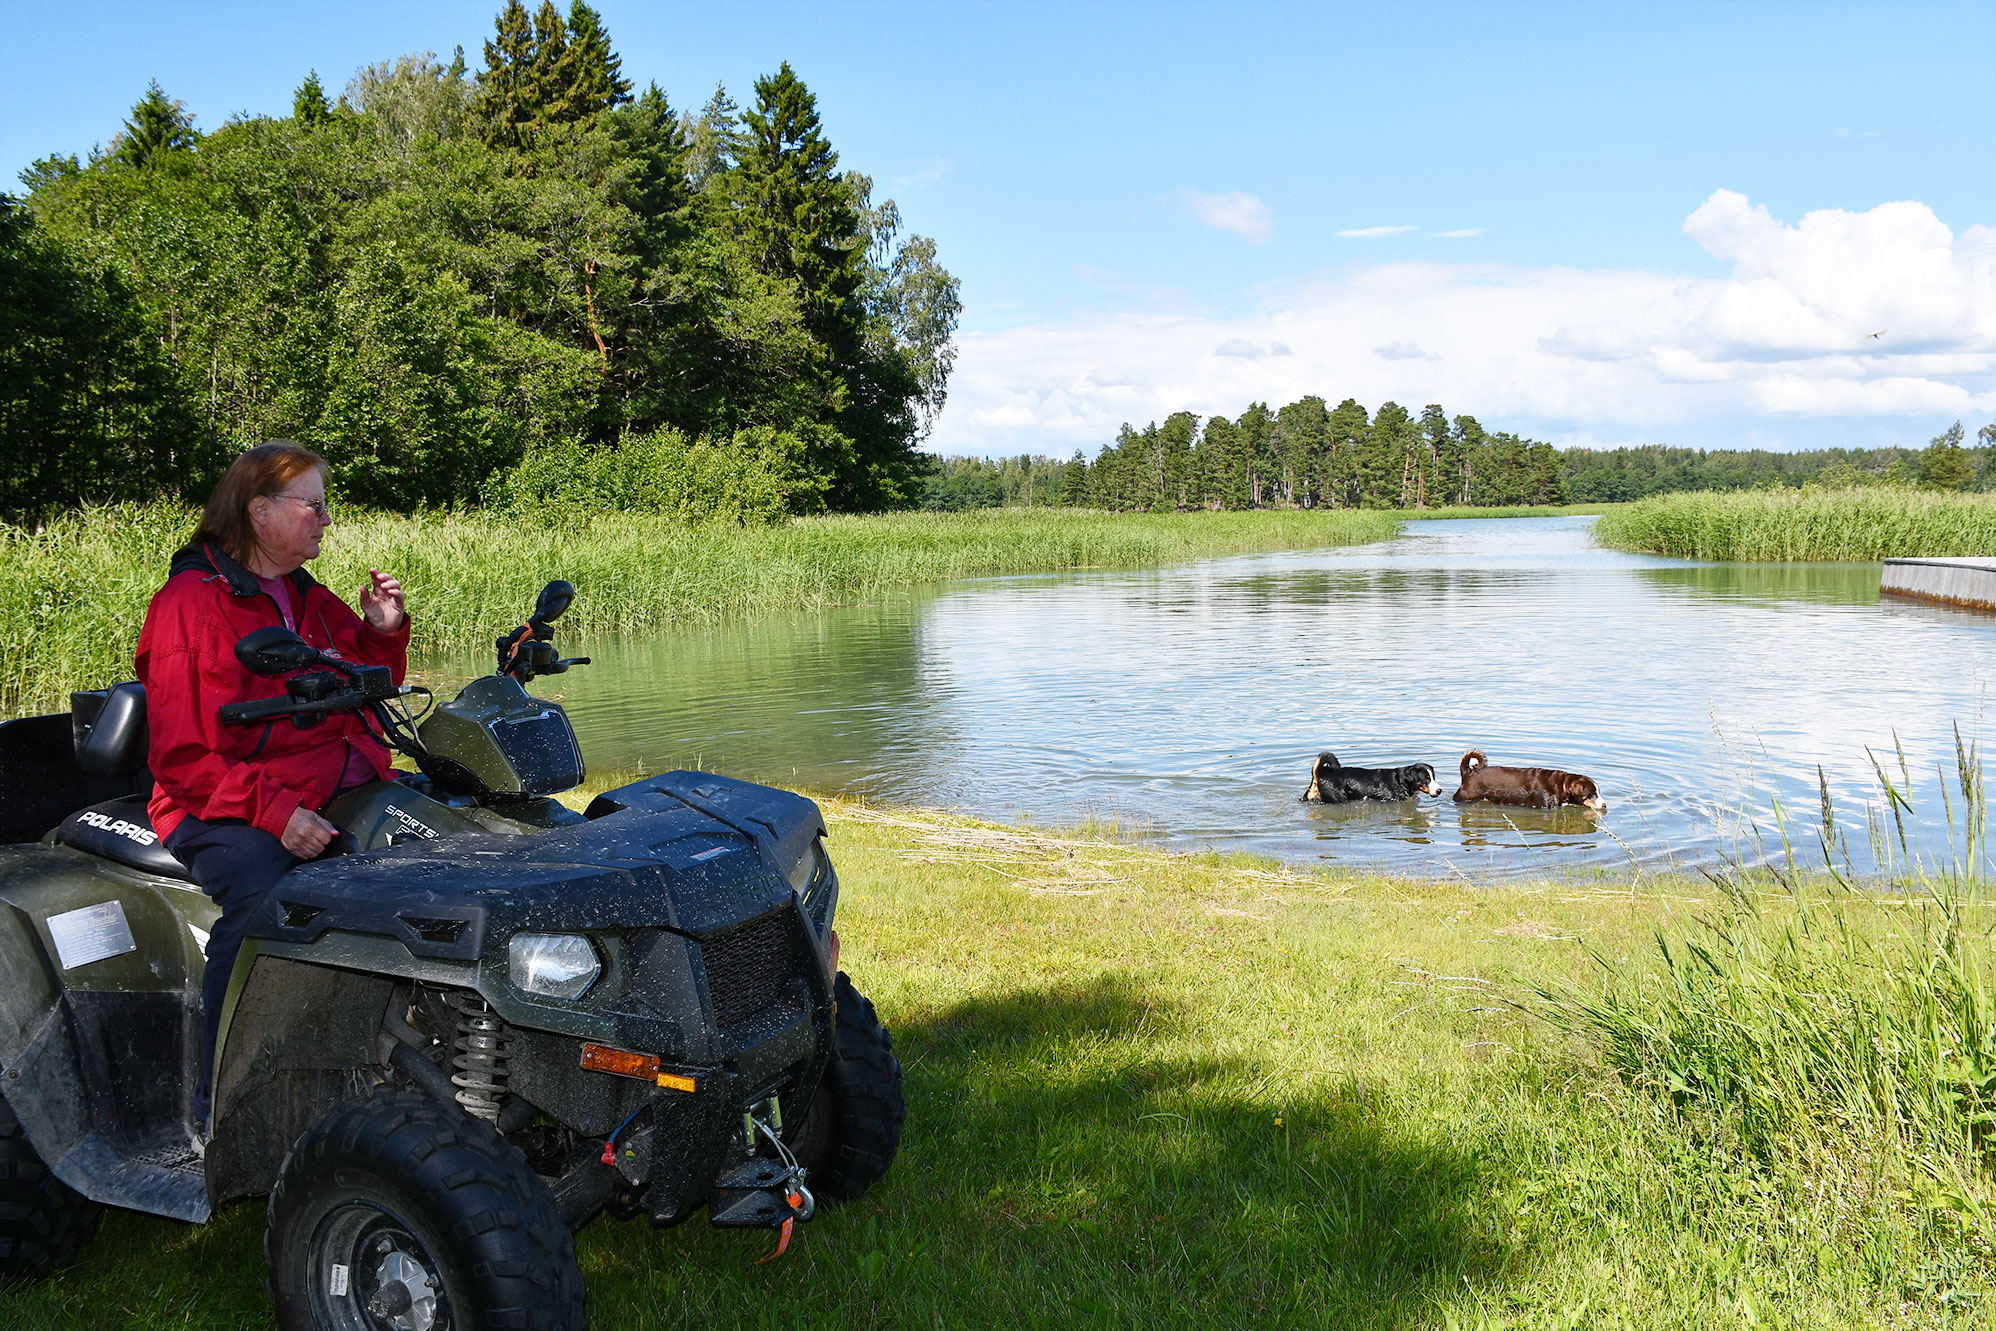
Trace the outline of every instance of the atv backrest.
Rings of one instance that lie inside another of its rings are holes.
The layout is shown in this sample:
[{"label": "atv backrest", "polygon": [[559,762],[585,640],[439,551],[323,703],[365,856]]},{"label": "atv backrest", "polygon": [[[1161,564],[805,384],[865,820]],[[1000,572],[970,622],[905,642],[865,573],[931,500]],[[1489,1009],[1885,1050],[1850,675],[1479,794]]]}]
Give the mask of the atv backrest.
[{"label": "atv backrest", "polygon": [[[132,682],[97,692],[73,694],[76,711],[0,721],[0,844],[38,841],[73,812],[128,795],[149,794],[153,785],[147,766],[147,736],[142,685]],[[86,749],[91,755],[91,770],[83,766]]]},{"label": "atv backrest", "polygon": [[71,718],[77,766],[88,776],[100,778],[123,778],[135,776],[146,764],[149,740],[143,684],[128,680],[99,691],[73,693]]}]

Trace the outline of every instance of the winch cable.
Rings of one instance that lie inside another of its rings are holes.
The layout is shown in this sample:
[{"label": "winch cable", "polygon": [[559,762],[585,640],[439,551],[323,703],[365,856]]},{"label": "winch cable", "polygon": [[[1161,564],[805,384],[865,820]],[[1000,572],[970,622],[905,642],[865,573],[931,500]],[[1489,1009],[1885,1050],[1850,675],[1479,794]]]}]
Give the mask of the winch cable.
[{"label": "winch cable", "polygon": [[797,1218],[808,1219],[815,1210],[815,1200],[805,1186],[806,1169],[797,1162],[795,1156],[770,1126],[760,1118],[751,1118],[757,1129],[774,1147],[791,1175],[784,1188],[785,1200],[793,1212],[781,1222],[777,1247],[771,1253],[756,1261],[755,1265],[761,1265],[784,1255],[793,1237]]}]

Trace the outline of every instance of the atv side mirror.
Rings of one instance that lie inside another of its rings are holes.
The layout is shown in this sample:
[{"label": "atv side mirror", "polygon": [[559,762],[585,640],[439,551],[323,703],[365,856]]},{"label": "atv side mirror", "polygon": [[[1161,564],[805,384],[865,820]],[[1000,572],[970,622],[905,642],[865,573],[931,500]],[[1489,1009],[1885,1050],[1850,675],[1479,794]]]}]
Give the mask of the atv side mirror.
[{"label": "atv side mirror", "polygon": [[533,623],[542,627],[554,623],[575,599],[575,585],[556,579],[541,590],[541,598],[533,604]]},{"label": "atv side mirror", "polygon": [[234,649],[238,661],[253,673],[266,676],[279,676],[291,671],[324,663],[321,654],[294,631],[278,626],[270,626],[253,631],[241,638]]},{"label": "atv side mirror", "polygon": [[573,601],[575,590],[571,583],[564,580],[555,580],[547,584],[540,593],[532,619],[536,625],[545,626],[563,614]]}]

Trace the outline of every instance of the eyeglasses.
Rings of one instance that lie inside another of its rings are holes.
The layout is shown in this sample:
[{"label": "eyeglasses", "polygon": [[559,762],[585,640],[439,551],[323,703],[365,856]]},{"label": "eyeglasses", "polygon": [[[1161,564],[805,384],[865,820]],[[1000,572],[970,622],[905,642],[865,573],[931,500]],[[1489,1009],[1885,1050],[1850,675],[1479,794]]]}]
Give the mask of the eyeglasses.
[{"label": "eyeglasses", "polygon": [[334,510],[331,504],[323,500],[317,500],[298,495],[278,494],[267,497],[274,499],[284,499],[302,503],[310,507],[321,521],[331,521],[334,515]]}]

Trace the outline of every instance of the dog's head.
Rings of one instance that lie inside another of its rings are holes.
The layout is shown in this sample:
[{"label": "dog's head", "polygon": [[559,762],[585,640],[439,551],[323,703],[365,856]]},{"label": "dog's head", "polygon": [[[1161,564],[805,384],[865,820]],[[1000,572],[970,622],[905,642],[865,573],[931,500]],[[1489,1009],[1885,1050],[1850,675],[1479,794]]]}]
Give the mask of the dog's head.
[{"label": "dog's head", "polygon": [[1406,769],[1410,782],[1419,792],[1431,795],[1439,795],[1441,791],[1433,766],[1426,764],[1415,764]]},{"label": "dog's head", "polygon": [[1605,812],[1605,800],[1600,796],[1595,782],[1588,777],[1576,774],[1564,773],[1561,785],[1561,802],[1580,805],[1596,812]]}]

